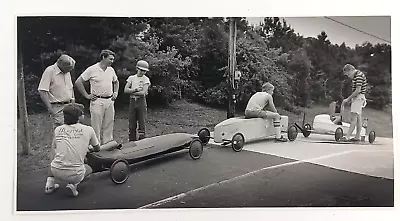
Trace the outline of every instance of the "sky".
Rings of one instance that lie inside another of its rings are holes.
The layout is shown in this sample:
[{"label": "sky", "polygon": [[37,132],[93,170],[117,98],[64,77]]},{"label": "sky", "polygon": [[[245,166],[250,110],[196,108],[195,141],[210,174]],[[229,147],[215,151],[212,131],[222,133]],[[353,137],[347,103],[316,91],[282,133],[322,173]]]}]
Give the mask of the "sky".
[{"label": "sky", "polygon": [[[320,17],[282,17],[296,32],[305,37],[316,37],[323,31],[325,31],[331,43],[341,45],[344,41],[348,47],[354,48],[356,44],[361,45],[366,41],[367,41],[373,44],[382,43],[389,43],[366,34],[345,26],[346,25],[350,26],[359,30],[391,42],[391,16],[352,16],[330,17],[326,18],[322,16]],[[257,24],[264,19],[261,17],[249,17],[248,19],[250,23]],[[327,18],[335,19],[337,22],[333,21]]]}]

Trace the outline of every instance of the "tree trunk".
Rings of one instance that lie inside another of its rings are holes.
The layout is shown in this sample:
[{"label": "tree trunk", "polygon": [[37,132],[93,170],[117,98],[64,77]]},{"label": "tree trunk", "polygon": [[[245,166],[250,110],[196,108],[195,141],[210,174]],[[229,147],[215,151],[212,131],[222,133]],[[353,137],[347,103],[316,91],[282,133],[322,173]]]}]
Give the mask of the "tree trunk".
[{"label": "tree trunk", "polygon": [[23,136],[22,143],[22,154],[24,155],[28,155],[30,151],[30,143],[28,127],[28,118],[26,102],[25,90],[24,77],[23,71],[22,60],[21,55],[18,60],[19,71],[18,88],[17,87],[18,93],[17,92],[18,99],[18,103],[20,119],[22,122],[22,132]]}]

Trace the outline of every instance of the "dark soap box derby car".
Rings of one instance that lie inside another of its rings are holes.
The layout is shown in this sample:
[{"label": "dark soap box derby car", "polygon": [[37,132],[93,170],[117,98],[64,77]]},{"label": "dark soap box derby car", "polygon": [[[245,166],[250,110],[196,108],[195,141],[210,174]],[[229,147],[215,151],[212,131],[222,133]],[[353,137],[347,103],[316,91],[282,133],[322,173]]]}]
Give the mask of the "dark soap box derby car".
[{"label": "dark soap box derby car", "polygon": [[122,144],[117,143],[115,140],[101,146],[101,151],[97,152],[91,152],[86,155],[86,163],[93,169],[93,173],[109,170],[111,179],[115,184],[122,184],[128,179],[130,171],[129,165],[140,162],[162,155],[187,149],[191,158],[195,160],[199,159],[203,152],[203,146],[208,143],[208,139],[200,138],[196,135],[185,133],[171,133],[173,134],[162,135],[148,138],[137,141],[133,141]]}]

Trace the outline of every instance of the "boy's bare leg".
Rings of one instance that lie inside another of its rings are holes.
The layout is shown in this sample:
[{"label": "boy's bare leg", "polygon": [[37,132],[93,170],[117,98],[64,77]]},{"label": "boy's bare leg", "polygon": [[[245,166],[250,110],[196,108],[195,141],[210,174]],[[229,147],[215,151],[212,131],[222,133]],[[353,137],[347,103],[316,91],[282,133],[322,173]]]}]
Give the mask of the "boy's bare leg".
[{"label": "boy's bare leg", "polygon": [[351,114],[351,123],[347,134],[346,135],[346,139],[349,140],[351,135],[353,132],[356,126],[357,122],[358,114],[353,112]]},{"label": "boy's bare leg", "polygon": [[285,142],[288,140],[284,138],[283,138],[281,134],[281,123],[280,121],[281,117],[278,113],[267,111],[265,111],[266,113],[267,118],[273,119],[273,124],[275,131],[275,140],[278,141]]},{"label": "boy's bare leg", "polygon": [[361,136],[362,122],[362,118],[361,114],[357,114],[357,126],[355,139],[360,140],[361,140]]},{"label": "boy's bare leg", "polygon": [[[346,136],[346,140],[354,141],[358,141],[360,140],[360,136],[362,124],[361,116],[362,110],[362,100],[356,99],[352,101],[351,106],[351,123],[350,127]],[[354,138],[350,139],[350,137],[357,126],[356,135]]]}]

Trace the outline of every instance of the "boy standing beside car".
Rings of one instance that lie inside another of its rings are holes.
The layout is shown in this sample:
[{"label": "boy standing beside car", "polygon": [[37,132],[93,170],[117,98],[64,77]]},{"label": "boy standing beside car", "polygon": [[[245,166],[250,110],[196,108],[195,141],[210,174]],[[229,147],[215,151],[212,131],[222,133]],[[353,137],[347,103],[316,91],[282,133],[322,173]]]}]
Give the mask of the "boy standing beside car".
[{"label": "boy standing beside car", "polygon": [[137,62],[136,67],[137,73],[134,75],[128,77],[127,82],[124,89],[124,93],[130,94],[129,117],[129,141],[137,141],[137,131],[139,134],[139,140],[145,138],[145,124],[147,108],[146,96],[148,93],[148,89],[151,84],[150,79],[145,75],[149,70],[149,65],[145,60],[141,60]]}]

